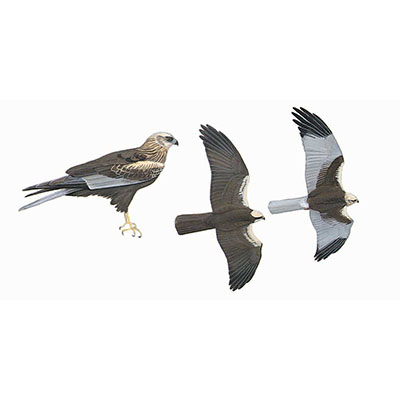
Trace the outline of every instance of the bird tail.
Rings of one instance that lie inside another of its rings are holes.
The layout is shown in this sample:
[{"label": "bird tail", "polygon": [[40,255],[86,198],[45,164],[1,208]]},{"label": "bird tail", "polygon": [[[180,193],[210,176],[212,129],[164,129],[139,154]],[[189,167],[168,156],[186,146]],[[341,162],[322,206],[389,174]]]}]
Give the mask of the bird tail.
[{"label": "bird tail", "polygon": [[180,235],[211,229],[215,227],[213,220],[213,213],[203,213],[199,214],[194,214],[180,215],[176,217],[175,222],[175,226],[178,233]]},{"label": "bird tail", "polygon": [[27,197],[31,195],[53,190],[62,189],[79,188],[86,187],[85,181],[80,177],[75,177],[67,175],[60,178],[34,185],[28,187],[23,189],[23,191],[40,190],[40,192],[30,194],[25,197]]},{"label": "bird tail", "polygon": [[302,197],[275,201],[270,201],[268,205],[268,209],[272,214],[276,214],[281,213],[293,211],[305,209],[308,209],[307,196]]},{"label": "bird tail", "polygon": [[[53,200],[59,197],[75,192],[77,189],[60,189],[54,191],[48,195],[41,198],[24,206],[19,209],[19,211],[22,211],[39,205],[48,201]],[[41,191],[37,192],[32,194],[37,194],[43,192]]]},{"label": "bird tail", "polygon": [[39,205],[43,203],[57,198],[66,195],[76,192],[85,187],[86,187],[86,183],[82,178],[78,177],[73,177],[68,175],[63,177],[45,182],[27,187],[22,191],[28,191],[35,190],[35,192],[27,194],[25,197],[29,197],[35,195],[43,193],[52,192],[52,193],[22,207],[18,210],[20,211]]}]

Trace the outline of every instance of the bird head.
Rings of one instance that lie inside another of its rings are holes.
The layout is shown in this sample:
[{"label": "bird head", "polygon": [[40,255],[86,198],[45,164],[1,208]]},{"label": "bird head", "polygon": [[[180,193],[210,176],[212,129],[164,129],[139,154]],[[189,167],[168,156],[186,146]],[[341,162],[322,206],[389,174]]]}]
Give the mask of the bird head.
[{"label": "bird head", "polygon": [[251,216],[254,220],[253,222],[257,222],[261,220],[265,220],[265,218],[264,216],[260,211],[252,210],[250,214]]},{"label": "bird head", "polygon": [[346,193],[345,196],[345,201],[347,206],[349,206],[355,203],[359,203],[359,202],[358,198],[354,195],[350,193]]},{"label": "bird head", "polygon": [[154,134],[149,137],[149,139],[152,139],[161,146],[165,147],[167,149],[174,145],[179,145],[178,140],[171,134],[163,132],[159,132]]}]

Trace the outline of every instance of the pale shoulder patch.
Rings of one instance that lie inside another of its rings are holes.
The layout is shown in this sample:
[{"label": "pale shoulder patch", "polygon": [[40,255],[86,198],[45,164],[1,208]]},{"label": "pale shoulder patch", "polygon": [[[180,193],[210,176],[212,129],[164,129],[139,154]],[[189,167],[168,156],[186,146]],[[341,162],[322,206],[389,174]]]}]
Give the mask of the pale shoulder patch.
[{"label": "pale shoulder patch", "polygon": [[348,215],[347,210],[347,206],[343,207],[341,210],[341,214],[347,219],[351,222],[354,220]]},{"label": "pale shoulder patch", "polygon": [[135,163],[129,164],[126,166],[130,169],[149,169],[156,168],[156,169],[160,168],[164,168],[164,163],[146,160],[144,161],[140,161]]},{"label": "pale shoulder patch", "polygon": [[241,198],[244,205],[248,206],[248,197],[247,199],[248,186],[250,178],[248,174],[243,180],[239,189],[239,195]]},{"label": "pale shoulder patch", "polygon": [[104,175],[98,174],[82,177],[90,189],[97,189],[138,184],[158,177],[164,168],[164,163],[149,161],[140,161],[130,164],[116,164],[112,166],[111,170],[117,177],[108,177]]},{"label": "pale shoulder patch", "polygon": [[260,247],[262,244],[260,240],[256,237],[254,233],[251,225],[248,225],[247,229],[245,231],[245,235],[247,240],[256,247]]},{"label": "pale shoulder patch", "polygon": [[337,170],[336,174],[336,178],[341,188],[343,189],[342,182],[342,173],[344,162],[342,162],[342,163]]},{"label": "pale shoulder patch", "polygon": [[111,171],[112,171],[117,174],[122,174],[136,170],[149,171],[153,170],[162,172],[161,171],[164,167],[164,163],[159,162],[149,161],[145,160],[147,161],[139,161],[134,163],[128,164],[117,164],[112,166]]}]

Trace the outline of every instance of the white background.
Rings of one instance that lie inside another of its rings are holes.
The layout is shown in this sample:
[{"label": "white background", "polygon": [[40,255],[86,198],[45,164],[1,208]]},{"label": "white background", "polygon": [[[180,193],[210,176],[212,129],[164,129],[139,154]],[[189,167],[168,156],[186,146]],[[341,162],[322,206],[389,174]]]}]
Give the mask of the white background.
[{"label": "white background", "polygon": [[[397,112],[400,102],[317,102],[313,101],[241,102],[88,102],[13,102],[2,106],[1,121],[2,131],[9,133],[9,147],[17,149],[18,157],[13,150],[3,155],[5,165],[13,165],[12,174],[5,168],[9,194],[5,200],[3,224],[6,246],[3,253],[8,261],[0,268],[0,294],[6,298],[221,298],[225,299],[260,298],[400,298],[400,272],[395,254],[397,236],[386,233],[393,210],[386,204],[396,197],[397,187],[391,183],[397,179],[396,161],[397,147],[386,145],[396,141]],[[209,197],[210,171],[198,130],[200,123],[209,123],[227,134],[240,151],[250,171],[251,181],[248,194],[250,206],[265,213],[267,220],[252,227],[264,245],[263,257],[255,277],[243,290],[233,293],[229,291],[226,259],[217,242],[214,230],[178,237],[174,227],[174,219],[179,213],[206,212],[210,210]],[[24,199],[23,187],[62,176],[67,168],[112,151],[139,146],[149,134],[158,131],[172,132],[178,139],[181,145],[170,150],[165,170],[155,184],[137,193],[131,207],[131,216],[143,232],[143,239],[122,236],[118,228],[123,222],[123,215],[116,213],[107,200],[100,198],[62,198],[22,212],[16,210],[34,198]],[[269,200],[305,195],[304,153],[297,127],[292,121],[291,107],[302,105],[321,116],[335,133],[346,159],[343,177],[344,187],[358,196],[361,202],[348,210],[355,221],[350,238],[340,252],[319,263],[315,262],[316,234],[306,211],[270,216],[267,207]],[[376,140],[381,131],[386,137],[382,140]]]},{"label": "white background", "polygon": [[[390,158],[398,147],[396,105],[381,104],[377,110],[369,108],[367,117],[360,109],[359,100],[399,100],[398,18],[397,1],[339,1],[329,4],[320,1],[240,2],[216,1],[193,2],[184,1],[112,2],[72,1],[2,2],[0,8],[0,99],[5,100],[48,100],[55,106],[52,100],[270,100],[275,113],[257,112],[256,128],[267,127],[272,121],[281,129],[273,142],[293,146],[297,169],[280,167],[268,174],[271,189],[263,189],[247,151],[239,115],[232,115],[220,121],[207,113],[207,120],[226,132],[240,149],[252,174],[250,204],[265,211],[267,199],[303,194],[303,155],[288,109],[294,104],[304,105],[321,115],[335,132],[345,155],[344,186],[359,196],[361,202],[349,210],[356,222],[348,244],[323,265],[311,262],[314,247],[312,227],[305,214],[277,216],[257,225],[255,231],[267,245],[267,238],[275,243],[265,255],[249,290],[269,289],[281,268],[287,268],[287,283],[294,269],[283,257],[276,266],[267,261],[267,254],[277,254],[274,246],[283,246],[282,233],[305,241],[298,245],[296,261],[302,276],[308,274],[326,290],[330,285],[321,274],[340,274],[346,281],[354,268],[361,272],[353,289],[358,298],[385,297],[382,287],[396,294],[395,265],[390,262],[397,231],[395,163]],[[398,383],[400,350],[399,302],[387,300],[339,300],[337,291],[331,300],[314,299],[268,300],[243,301],[249,291],[231,295],[227,289],[224,262],[214,240],[214,254],[219,260],[206,284],[217,286],[229,300],[204,300],[206,289],[198,300],[54,300],[65,295],[54,292],[64,285],[89,290],[87,282],[71,284],[72,271],[77,275],[77,265],[57,276],[49,270],[39,288],[55,286],[51,300],[3,300],[0,304],[0,397],[6,399],[224,399],[399,399]],[[28,133],[42,127],[41,137],[54,133],[53,143],[43,144],[54,175],[77,163],[117,147],[116,137],[95,138],[99,149],[78,147],[58,155],[45,148],[51,144],[66,148],[69,135],[94,133],[93,125],[109,117],[98,114],[80,127],[70,115],[50,126],[52,117],[32,117],[29,132],[24,132],[19,141],[9,133],[22,125],[26,115],[14,115],[21,104],[2,105],[1,138],[2,148],[2,268],[11,288],[2,287],[3,296],[35,297],[37,263],[32,263],[28,276],[25,267],[13,260],[26,254],[31,226],[48,233],[51,214],[54,237],[73,222],[70,212],[76,207],[80,223],[92,227],[72,230],[95,242],[93,235],[108,235],[130,251],[138,243],[114,235],[121,218],[103,199],[62,199],[28,212],[23,218],[14,211],[21,201],[20,187],[46,177],[50,169],[43,164],[40,171],[19,154],[35,141]],[[208,187],[208,169],[200,142],[195,137],[198,120],[178,136],[183,145],[169,156],[167,168],[157,183],[136,195],[135,208],[146,238],[163,233],[149,225],[154,216],[143,217],[149,196],[171,184],[184,156],[199,157],[203,189]],[[132,144],[135,135],[145,135],[131,109],[119,116],[128,122],[113,121],[109,127],[124,148]],[[204,277],[182,269],[180,279],[195,288]],[[341,266],[340,259],[356,261],[356,251],[365,263],[365,272],[357,266]],[[376,131],[368,130],[368,143],[352,139],[354,134],[360,137],[371,119]],[[367,193],[366,173],[375,175],[373,197]],[[367,156],[359,156],[362,149],[373,150],[366,170],[360,166]],[[19,268],[21,289],[17,288],[10,268]],[[25,165],[24,182],[10,182],[10,175],[20,176]],[[365,281],[375,275],[377,282],[366,292]],[[158,277],[151,275],[151,283],[171,278],[165,274]],[[16,127],[3,130],[13,115]],[[183,238],[188,245],[201,234]],[[282,231],[292,221],[294,232]],[[265,197],[257,195],[256,190],[269,190]],[[320,100],[340,101],[326,105]],[[388,245],[379,252],[385,237]],[[171,211],[161,213],[169,220]],[[374,114],[387,116],[378,121]],[[364,229],[374,231],[368,238]],[[197,200],[206,206],[206,197]],[[358,100],[346,105],[343,100]],[[71,128],[67,135],[62,126]]]}]

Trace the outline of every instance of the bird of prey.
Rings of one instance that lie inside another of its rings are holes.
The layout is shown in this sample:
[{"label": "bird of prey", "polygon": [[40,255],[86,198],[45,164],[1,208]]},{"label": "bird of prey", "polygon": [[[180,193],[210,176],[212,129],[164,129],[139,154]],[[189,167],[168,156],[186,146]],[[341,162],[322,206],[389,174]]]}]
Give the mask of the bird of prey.
[{"label": "bird of prey", "polygon": [[303,209],[310,210],[310,218],[317,234],[317,249],[314,257],[316,261],[321,261],[339,250],[343,246],[350,234],[353,222],[347,213],[347,207],[359,202],[355,195],[345,192],[342,186],[342,170],[344,159],[340,148],[331,131],[321,118],[301,107],[300,109],[294,108],[293,116],[297,119],[293,120],[298,126],[305,152],[306,160],[305,176],[308,195],[303,197],[270,202],[268,207],[272,214],[298,210]]},{"label": "bird of prey", "polygon": [[252,279],[260,261],[262,244],[253,233],[251,224],[265,218],[262,213],[249,208],[246,194],[249,181],[249,174],[245,164],[236,148],[226,136],[209,125],[202,125],[200,131],[212,173],[210,197],[212,212],[198,214],[180,215],[176,217],[175,226],[179,235],[212,229],[216,229],[217,239],[227,259],[230,277],[230,287],[233,291],[241,288]]},{"label": "bird of prey", "polygon": [[158,178],[164,168],[169,148],[173,145],[178,145],[178,141],[170,134],[161,132],[151,135],[140,147],[111,153],[94,160],[72,167],[66,171],[67,175],[63,177],[25,188],[24,191],[37,190],[25,197],[42,193],[51,192],[50,194],[22,207],[19,211],[27,209],[62,196],[73,196],[84,197],[95,195],[111,199],[111,204],[115,206],[118,212],[124,212],[125,222],[120,228],[121,232],[132,231],[133,237],[138,233],[141,238],[141,232],[136,224],[131,222],[128,212],[128,208],[136,192],[140,189],[150,185]]}]

